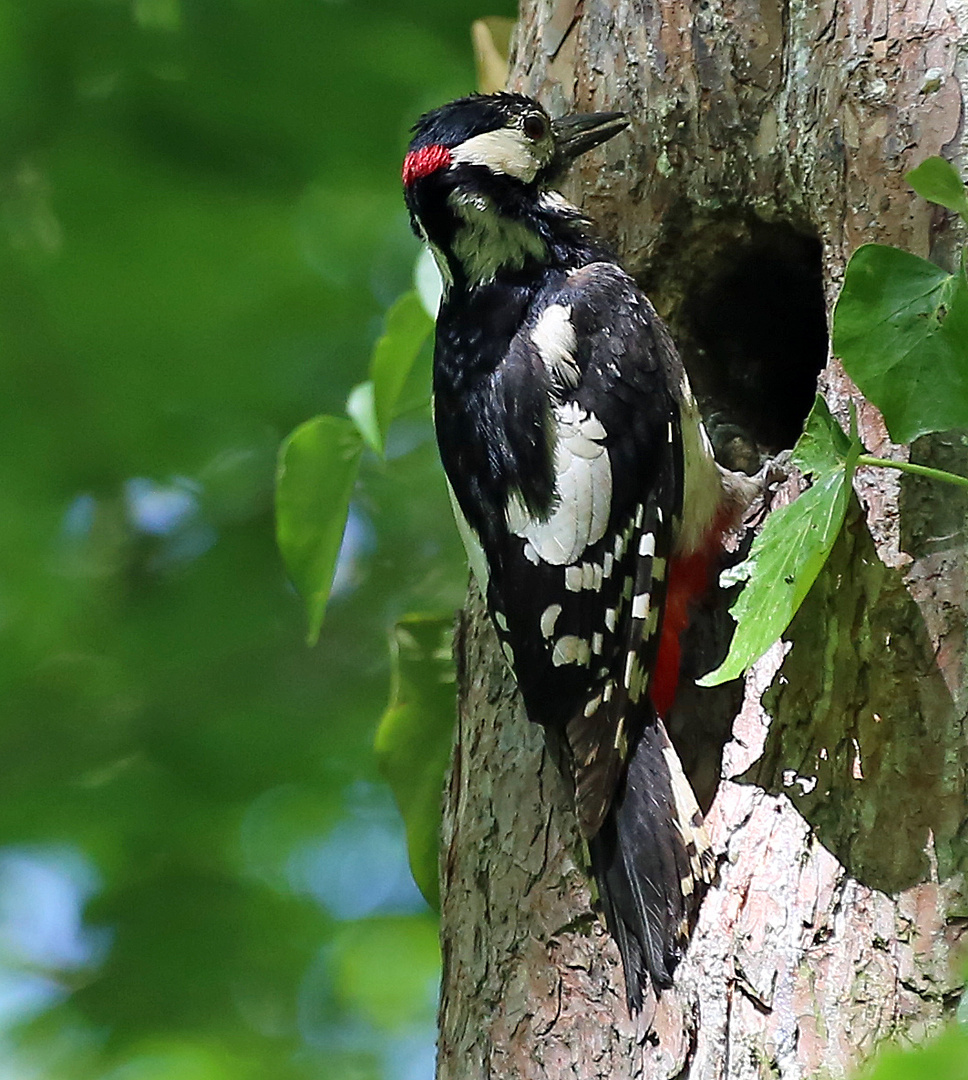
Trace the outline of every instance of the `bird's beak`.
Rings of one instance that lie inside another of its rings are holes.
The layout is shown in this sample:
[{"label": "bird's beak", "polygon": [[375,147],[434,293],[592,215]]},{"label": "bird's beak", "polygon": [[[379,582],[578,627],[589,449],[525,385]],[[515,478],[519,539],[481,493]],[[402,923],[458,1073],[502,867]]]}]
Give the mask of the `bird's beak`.
[{"label": "bird's beak", "polygon": [[552,130],[556,145],[555,164],[562,170],[579,156],[610,139],[626,128],[629,122],[626,114],[621,112],[604,112],[589,114],[575,114],[552,121]]}]

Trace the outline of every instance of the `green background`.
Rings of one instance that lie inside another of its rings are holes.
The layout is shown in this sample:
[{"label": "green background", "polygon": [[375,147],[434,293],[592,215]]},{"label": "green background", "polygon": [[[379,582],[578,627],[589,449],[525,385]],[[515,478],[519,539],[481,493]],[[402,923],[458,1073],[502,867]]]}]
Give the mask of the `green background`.
[{"label": "green background", "polygon": [[405,611],[450,611],[459,601],[465,574],[425,413],[394,426],[386,464],[367,454],[321,641],[307,649],[303,606],[286,579],[273,539],[272,490],[276,448],[289,429],[319,412],[341,413],[349,389],[363,377],[387,307],[410,285],[416,249],[402,206],[398,172],[409,126],[422,110],[474,88],[469,22],[512,8],[436,0],[416,5],[299,0],[2,0],[0,21],[0,779],[0,1080],[22,1076],[143,1080],[255,1077],[430,1080],[438,961],[435,920],[409,878],[400,819],[374,765],[373,735],[388,694],[387,630]]}]

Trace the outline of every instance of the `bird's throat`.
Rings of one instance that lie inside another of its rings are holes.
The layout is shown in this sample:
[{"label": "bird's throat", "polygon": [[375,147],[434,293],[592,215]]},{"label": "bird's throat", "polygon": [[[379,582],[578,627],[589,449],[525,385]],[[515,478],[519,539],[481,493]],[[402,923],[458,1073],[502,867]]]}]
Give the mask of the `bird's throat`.
[{"label": "bird's throat", "polygon": [[462,279],[471,288],[492,282],[501,272],[517,272],[530,262],[546,263],[548,256],[548,247],[541,235],[531,224],[518,218],[504,214],[487,195],[453,192],[449,201],[454,214],[455,230],[445,257],[453,264],[447,270],[456,279]]}]

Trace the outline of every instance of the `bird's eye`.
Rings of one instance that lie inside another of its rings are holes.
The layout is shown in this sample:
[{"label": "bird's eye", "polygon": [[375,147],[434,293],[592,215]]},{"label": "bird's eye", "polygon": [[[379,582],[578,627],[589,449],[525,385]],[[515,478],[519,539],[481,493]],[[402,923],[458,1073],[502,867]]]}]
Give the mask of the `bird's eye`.
[{"label": "bird's eye", "polygon": [[546,118],[539,114],[530,114],[523,120],[523,128],[524,132],[528,138],[534,141],[540,141],[548,134],[548,124]]}]

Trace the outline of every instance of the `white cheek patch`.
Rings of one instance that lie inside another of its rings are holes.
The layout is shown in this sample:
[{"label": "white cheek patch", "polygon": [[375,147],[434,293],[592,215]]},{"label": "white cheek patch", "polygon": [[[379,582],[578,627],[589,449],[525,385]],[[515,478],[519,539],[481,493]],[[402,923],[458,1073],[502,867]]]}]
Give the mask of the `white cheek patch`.
[{"label": "white cheek patch", "polygon": [[[541,559],[550,564],[566,566],[576,562],[586,547],[599,541],[606,532],[612,495],[612,480],[609,456],[603,444],[607,432],[594,414],[585,412],[576,402],[569,402],[555,408],[556,436],[554,455],[556,501],[553,511],[546,520],[532,518],[518,497],[509,498],[506,512],[509,530],[526,541]],[[576,567],[574,586],[592,588],[594,583],[585,584],[583,571]]]},{"label": "white cheek patch", "polygon": [[527,183],[532,183],[539,169],[550,159],[550,147],[544,150],[527,138],[523,131],[505,127],[474,136],[451,149],[451,162],[484,166],[493,172],[505,174]]},{"label": "white cheek patch", "polygon": [[570,319],[571,305],[551,304],[545,309],[530,334],[531,340],[537,349],[540,357],[555,384],[562,388],[572,388],[578,385],[580,372],[575,356],[577,341],[575,329]]}]

